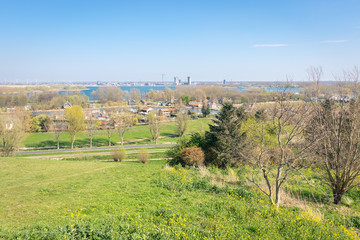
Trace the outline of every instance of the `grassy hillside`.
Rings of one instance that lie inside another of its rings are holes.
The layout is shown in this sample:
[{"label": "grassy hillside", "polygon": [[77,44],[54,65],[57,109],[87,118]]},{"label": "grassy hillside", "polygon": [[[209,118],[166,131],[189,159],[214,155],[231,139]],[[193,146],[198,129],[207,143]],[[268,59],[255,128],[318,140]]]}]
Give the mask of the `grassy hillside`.
[{"label": "grassy hillside", "polygon": [[[53,133],[31,133],[27,135],[22,144],[23,147],[56,147],[56,141]],[[124,141],[135,141],[130,144],[147,144],[154,143],[150,141],[151,136],[149,130],[149,125],[142,125],[130,128],[128,132],[125,134]],[[162,128],[160,136],[159,143],[176,142],[178,137],[176,134],[176,126],[174,121],[169,123],[164,123]],[[209,119],[200,119],[196,120],[190,120],[187,134],[195,131],[206,130],[208,129],[208,124],[212,121]],[[93,146],[108,146],[108,139],[106,131],[102,130],[103,131],[97,131],[94,137],[93,142]],[[89,147],[89,137],[86,131],[77,134],[75,144],[78,147]],[[69,148],[71,145],[70,138],[67,132],[60,136],[60,145],[63,149],[65,147]],[[115,129],[111,139],[112,144],[116,144],[116,143],[121,141],[118,133],[117,133]]]},{"label": "grassy hillside", "polygon": [[[126,238],[139,239],[293,239],[358,239],[356,225],[342,220],[334,206],[327,205],[335,215],[322,215],[310,209],[294,207],[282,207],[278,210],[270,207],[264,197],[257,191],[245,185],[239,172],[240,179],[232,170],[221,171],[214,169],[181,169],[166,167],[164,161],[151,161],[146,164],[135,162],[125,162],[119,163],[104,161],[62,161],[39,159],[0,158],[0,193],[2,197],[0,203],[0,238],[47,239],[95,238],[100,239]],[[343,210],[352,210],[343,205]]]}]

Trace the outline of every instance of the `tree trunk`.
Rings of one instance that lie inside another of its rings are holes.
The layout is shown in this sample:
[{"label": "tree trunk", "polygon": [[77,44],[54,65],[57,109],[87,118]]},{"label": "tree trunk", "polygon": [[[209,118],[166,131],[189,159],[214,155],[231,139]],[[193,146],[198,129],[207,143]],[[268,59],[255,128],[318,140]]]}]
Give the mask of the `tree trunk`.
[{"label": "tree trunk", "polygon": [[123,145],[123,136],[121,136],[121,145]]},{"label": "tree trunk", "polygon": [[111,136],[109,136],[108,141],[108,146],[111,146]]},{"label": "tree trunk", "polygon": [[90,148],[92,148],[92,141],[93,139],[91,135],[90,140]]},{"label": "tree trunk", "polygon": [[73,136],[72,141],[71,149],[73,149],[74,148],[75,136]]},{"label": "tree trunk", "polygon": [[334,202],[334,204],[341,204],[341,202],[343,195],[342,193],[337,193],[333,192]]},{"label": "tree trunk", "polygon": [[59,151],[59,136],[57,139],[57,148]]}]

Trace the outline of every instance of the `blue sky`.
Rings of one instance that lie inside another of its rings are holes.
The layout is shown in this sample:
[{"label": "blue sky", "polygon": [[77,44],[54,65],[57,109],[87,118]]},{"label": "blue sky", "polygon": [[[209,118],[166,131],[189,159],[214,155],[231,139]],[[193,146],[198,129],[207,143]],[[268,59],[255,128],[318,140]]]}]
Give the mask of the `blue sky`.
[{"label": "blue sky", "polygon": [[215,1],[211,0],[173,1],[119,1],[68,0],[36,1],[0,0],[0,82],[49,81],[159,81],[164,73],[166,80],[172,80],[175,75],[184,80],[189,74],[194,81],[220,81],[224,79],[236,81],[276,81],[283,80],[287,74],[299,81],[305,80],[307,67],[321,65],[326,73],[325,78],[331,79],[332,75],[351,68],[355,65],[360,67],[360,0],[289,0]]}]

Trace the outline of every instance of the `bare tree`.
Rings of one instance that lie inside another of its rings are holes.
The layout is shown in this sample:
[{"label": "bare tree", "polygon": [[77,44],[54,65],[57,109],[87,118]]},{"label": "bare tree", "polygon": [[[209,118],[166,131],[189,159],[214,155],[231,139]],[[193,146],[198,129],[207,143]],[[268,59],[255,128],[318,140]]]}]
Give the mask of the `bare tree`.
[{"label": "bare tree", "polygon": [[22,138],[23,138],[25,131],[24,132],[24,127],[21,121],[18,117],[14,116],[11,117],[9,116],[0,115],[0,144],[1,142],[0,148],[2,152],[3,156],[9,156],[15,153],[18,149]]},{"label": "bare tree", "polygon": [[311,94],[312,96],[316,97],[316,100],[317,102],[320,94],[320,82],[323,75],[323,71],[321,66],[317,67],[315,67],[311,66],[307,71],[307,76],[309,81],[313,83],[313,85],[312,85],[314,89]]},{"label": "bare tree", "polygon": [[340,204],[344,194],[355,186],[359,186],[360,162],[360,101],[358,97],[354,98],[350,101],[344,96],[349,92],[344,86],[344,82],[338,85],[338,98],[330,99],[323,103],[315,105],[317,110],[312,122],[309,126],[308,131],[308,139],[321,139],[315,146],[314,157],[318,165],[323,168],[324,172],[323,179],[324,183],[331,188],[333,196],[333,203]]},{"label": "bare tree", "polygon": [[114,131],[114,129],[115,121],[112,119],[110,119],[106,124],[105,126],[108,139],[108,146],[111,146],[111,137]]},{"label": "bare tree", "polygon": [[129,130],[130,127],[134,125],[134,118],[132,115],[126,114],[121,114],[117,119],[118,121],[115,126],[120,136],[121,140],[121,145],[123,145],[123,141],[125,133]]},{"label": "bare tree", "polygon": [[91,116],[87,121],[87,125],[86,127],[90,141],[89,147],[92,148],[93,146],[93,137],[98,127],[96,119],[93,119]]},{"label": "bare tree", "polygon": [[176,121],[176,131],[179,136],[182,137],[185,133],[188,127],[188,122],[189,124],[190,117],[189,115],[185,113],[180,112],[177,114]]},{"label": "bare tree", "polygon": [[149,113],[148,115],[149,127],[150,133],[153,141],[157,144],[158,139],[160,135],[160,131],[162,126],[161,123],[162,119],[161,116],[157,116],[153,113]]},{"label": "bare tree", "polygon": [[[271,204],[279,206],[281,198],[281,190],[284,184],[292,175],[300,170],[303,166],[304,157],[308,149],[312,146],[313,142],[309,141],[305,142],[303,138],[303,134],[311,117],[311,109],[306,103],[294,103],[288,101],[291,93],[285,90],[279,94],[275,103],[265,111],[259,112],[256,117],[247,121],[246,126],[248,138],[248,146],[250,146],[250,152],[244,153],[244,158],[254,169],[251,176],[247,179],[263,192],[268,197]],[[260,174],[262,181],[257,178]],[[261,184],[264,180],[265,184]]]},{"label": "bare tree", "polygon": [[68,127],[68,123],[64,121],[53,121],[50,127],[50,131],[53,131],[54,133],[55,139],[57,142],[57,149],[60,149],[60,136],[66,131]]}]

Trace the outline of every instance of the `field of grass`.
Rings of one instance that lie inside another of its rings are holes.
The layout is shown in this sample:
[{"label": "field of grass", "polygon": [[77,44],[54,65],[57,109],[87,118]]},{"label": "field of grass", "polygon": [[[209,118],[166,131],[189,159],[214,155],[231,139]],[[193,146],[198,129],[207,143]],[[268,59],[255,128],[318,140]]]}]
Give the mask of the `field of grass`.
[{"label": "field of grass", "polygon": [[[360,199],[353,199],[353,206],[336,206],[323,202],[319,211],[325,209],[332,214],[318,212],[310,208],[289,206],[276,209],[270,207],[263,195],[242,182],[243,171],[237,175],[233,170],[201,169],[186,169],[165,167],[165,161],[150,161],[146,165],[138,162],[82,161],[61,161],[41,159],[7,158],[0,158],[1,167],[0,172],[0,238],[43,239],[81,239],[85,238],[104,239],[312,239],[359,239],[359,226],[355,224],[357,217],[349,214],[343,218],[341,211],[355,211]],[[307,189],[303,182],[296,180],[300,186],[296,189],[300,193]],[[348,195],[355,196],[360,192],[356,189]]]},{"label": "field of grass", "polygon": [[[53,133],[29,133],[25,138],[22,144],[22,147],[56,147],[56,141]],[[150,144],[152,143],[148,125],[141,125],[130,128],[129,131],[125,134],[124,141],[135,141],[127,144]],[[169,123],[164,123],[160,133],[160,137],[158,143],[174,143],[177,141],[178,137],[176,133],[176,126],[174,121]],[[212,121],[209,119],[199,119],[190,121],[187,133],[190,133],[196,131],[203,131],[208,129],[208,125]],[[108,146],[108,140],[106,131],[102,130],[103,131],[97,131],[93,139],[93,146]],[[89,137],[86,131],[77,134],[75,143],[76,147],[89,147]],[[69,148],[71,145],[70,138],[68,133],[63,133],[60,138],[60,148]],[[112,144],[114,145],[121,141],[118,133],[117,133],[115,129],[111,139]]]}]

